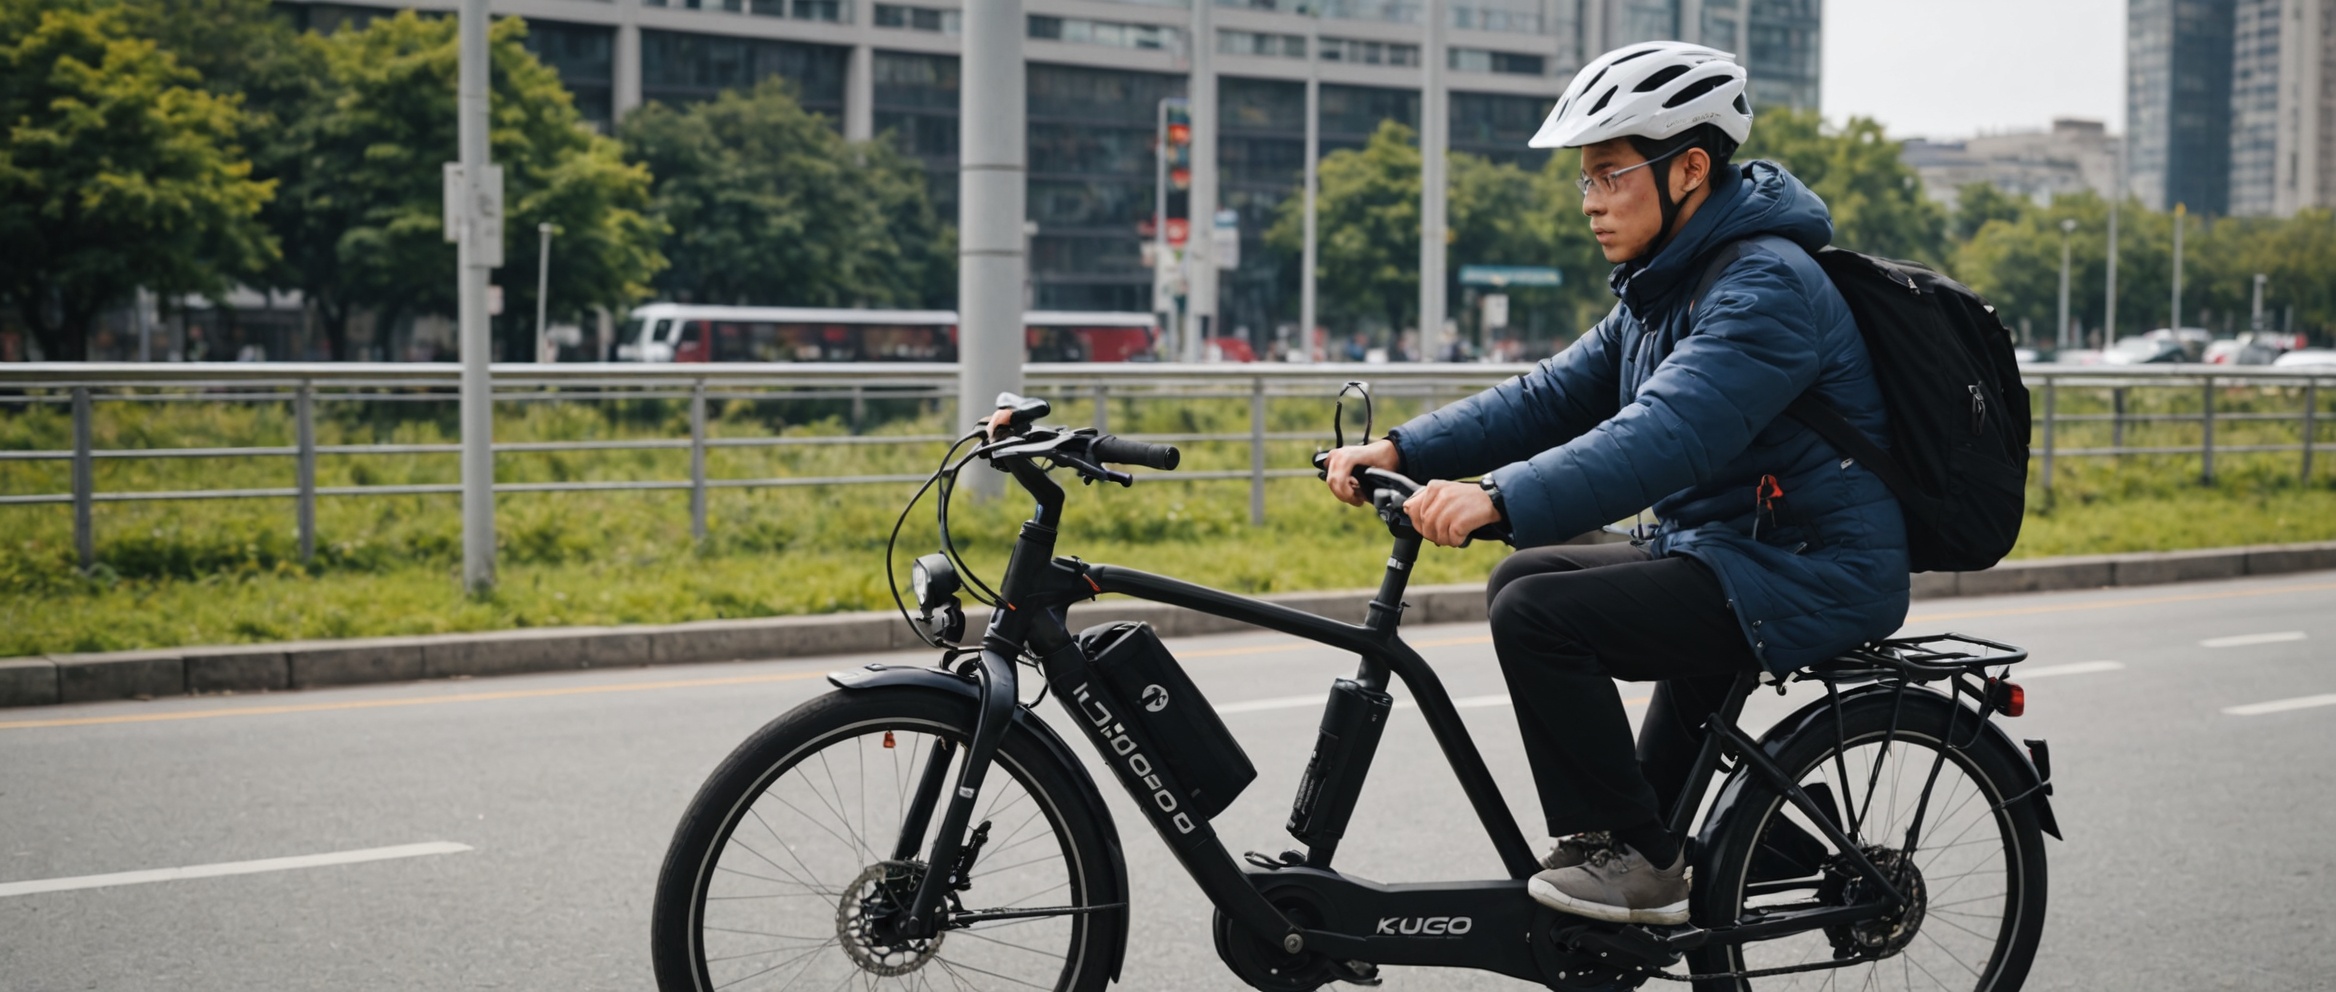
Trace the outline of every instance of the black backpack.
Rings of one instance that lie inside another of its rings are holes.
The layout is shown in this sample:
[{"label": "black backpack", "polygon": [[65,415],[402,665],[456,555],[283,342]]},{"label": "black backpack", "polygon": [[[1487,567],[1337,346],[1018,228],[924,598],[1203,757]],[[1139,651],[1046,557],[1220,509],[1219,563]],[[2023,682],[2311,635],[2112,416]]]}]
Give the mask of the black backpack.
[{"label": "black backpack", "polygon": [[[2022,523],[2029,450],[2030,402],[2013,354],[2011,333],[1988,304],[1968,288],[1923,265],[1828,247],[1813,255],[1846,301],[1868,347],[1888,416],[1892,445],[1886,453],[1837,411],[1805,392],[1784,411],[1846,455],[1864,461],[1898,498],[1905,513],[1912,571],[1970,571],[1991,567],[2012,549]],[[1693,298],[1699,300],[1742,250],[1739,242],[1723,247],[1708,266]]]}]

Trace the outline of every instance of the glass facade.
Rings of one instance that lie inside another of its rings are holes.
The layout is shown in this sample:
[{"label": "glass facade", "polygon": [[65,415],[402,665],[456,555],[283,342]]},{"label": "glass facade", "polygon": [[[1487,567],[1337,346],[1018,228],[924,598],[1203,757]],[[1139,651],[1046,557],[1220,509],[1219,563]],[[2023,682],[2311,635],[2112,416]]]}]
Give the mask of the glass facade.
[{"label": "glass facade", "polygon": [[903,53],[879,50],[872,52],[872,124],[875,134],[887,135],[902,152],[919,161],[926,171],[929,194],[937,214],[953,223],[958,208],[957,169],[959,153],[959,61],[957,56]]},{"label": "glass facade", "polygon": [[1527,148],[1527,144],[1555,103],[1555,98],[1499,94],[1456,92],[1450,94],[1449,146],[1452,150],[1465,152],[1497,162],[1511,163],[1529,171],[1540,171],[1551,154],[1550,150]]},{"label": "glass facade", "polygon": [[1448,67],[1456,71],[1540,76],[1547,72],[1547,62],[1544,56],[1466,48],[1449,48],[1448,53]]},{"label": "glass facade", "polygon": [[1217,51],[1223,54],[1302,59],[1306,57],[1306,37],[1299,35],[1220,29],[1217,33],[1218,39]]},{"label": "glass facade", "polygon": [[1185,94],[1186,78],[1178,75],[1032,63],[1027,67],[1028,215],[1039,226],[1030,248],[1035,305],[1041,309],[1142,311],[1150,307],[1151,273],[1142,265],[1139,226],[1149,221],[1153,208],[1155,158],[1152,147],[1160,99]]},{"label": "glass facade", "polygon": [[1750,0],[1746,50],[1742,55],[1750,80],[1751,97],[1756,106],[1813,109],[1819,107],[1821,70],[1820,61],[1821,24],[1819,0]]},{"label": "glass facade", "polygon": [[1126,23],[1028,14],[1028,38],[1141,50],[1182,52],[1183,32],[1177,28],[1151,24]]},{"label": "glass facade", "polygon": [[697,34],[644,29],[641,33],[643,99],[680,104],[712,99],[725,90],[745,90],[774,75],[794,83],[797,97],[806,108],[839,120],[843,107],[844,79],[850,48],[756,38]]},{"label": "glass facade", "polygon": [[575,105],[586,121],[606,133],[613,120],[613,56],[614,28],[537,20],[529,22],[525,45],[540,61],[553,68],[574,98]]},{"label": "glass facade", "polygon": [[2235,11],[2230,126],[2230,187],[2228,209],[2233,215],[2268,216],[2276,210],[2281,13],[2283,0],[2238,0]]},{"label": "glass facade", "polygon": [[1324,61],[1372,65],[1419,66],[1420,47],[1413,44],[1325,37],[1319,40],[1321,48],[1320,58]]},{"label": "glass facade", "polygon": [[2232,136],[2230,128],[2235,0],[2131,0],[2128,7],[2128,127],[2131,141],[2130,188],[2150,208],[2163,210],[2183,203],[2192,213],[2225,214],[2229,206]]},{"label": "glass facade", "polygon": [[915,30],[955,35],[961,33],[961,12],[956,10],[879,3],[873,6],[873,19],[875,27]]}]

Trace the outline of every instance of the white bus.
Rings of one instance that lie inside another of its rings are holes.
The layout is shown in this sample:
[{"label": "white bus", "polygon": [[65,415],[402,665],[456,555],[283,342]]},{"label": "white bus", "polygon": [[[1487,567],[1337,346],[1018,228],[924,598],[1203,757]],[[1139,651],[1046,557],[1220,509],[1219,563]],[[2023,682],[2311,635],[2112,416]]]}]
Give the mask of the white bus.
[{"label": "white bus", "polygon": [[[713,306],[654,302],[634,309],[619,331],[613,360],[628,362],[954,362],[957,358],[955,311]],[[1031,361],[1131,361],[1151,358],[1159,335],[1157,317],[1152,313],[1036,311],[1025,313],[1026,344]]]}]

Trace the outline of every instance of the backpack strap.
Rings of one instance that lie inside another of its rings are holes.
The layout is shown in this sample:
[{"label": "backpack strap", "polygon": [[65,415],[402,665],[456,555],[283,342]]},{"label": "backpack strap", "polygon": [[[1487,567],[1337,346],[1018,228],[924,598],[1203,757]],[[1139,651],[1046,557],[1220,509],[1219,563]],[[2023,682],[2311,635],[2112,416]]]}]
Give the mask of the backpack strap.
[{"label": "backpack strap", "polygon": [[1834,408],[1820,400],[1810,390],[1795,398],[1783,412],[1818,435],[1841,453],[1861,461],[1882,480],[1909,512],[1916,512],[1929,505],[1920,490],[1890,454],[1878,445]]},{"label": "backpack strap", "polygon": [[[1817,398],[1813,388],[1796,397],[1782,413],[1817,434],[1839,452],[1862,462],[1879,477],[1910,513],[1920,512],[1930,504],[1919,488],[1890,454],[1874,442],[1837,410]],[[1710,290],[1727,268],[1742,257],[1745,242],[1739,239],[1714,252],[1687,303],[1691,311]]]}]

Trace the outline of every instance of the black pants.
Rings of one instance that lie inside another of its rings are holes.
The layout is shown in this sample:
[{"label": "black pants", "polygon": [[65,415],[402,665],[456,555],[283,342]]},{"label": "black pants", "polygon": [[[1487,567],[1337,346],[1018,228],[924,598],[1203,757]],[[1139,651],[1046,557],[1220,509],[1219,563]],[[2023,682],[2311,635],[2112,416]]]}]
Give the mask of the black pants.
[{"label": "black pants", "polygon": [[[1487,586],[1491,627],[1551,836],[1641,825],[1668,815],[1691,770],[1705,720],[1721,706],[1740,674],[1758,669],[1717,580],[1703,564],[1682,556],[1654,559],[1633,544],[1548,546],[1520,551],[1497,565]],[[1657,681],[1634,756],[1628,722],[1614,680]]]}]

